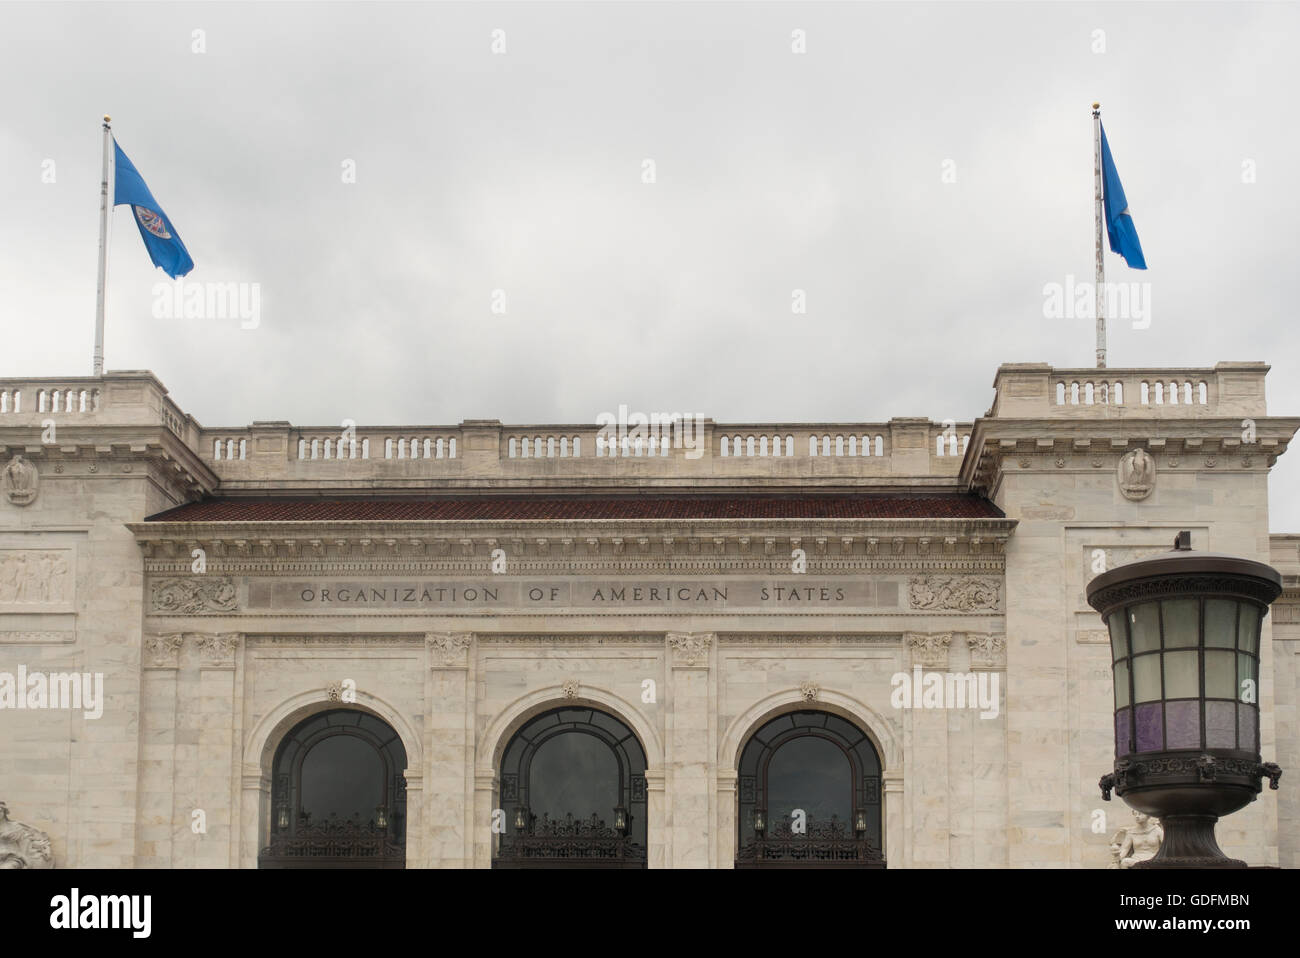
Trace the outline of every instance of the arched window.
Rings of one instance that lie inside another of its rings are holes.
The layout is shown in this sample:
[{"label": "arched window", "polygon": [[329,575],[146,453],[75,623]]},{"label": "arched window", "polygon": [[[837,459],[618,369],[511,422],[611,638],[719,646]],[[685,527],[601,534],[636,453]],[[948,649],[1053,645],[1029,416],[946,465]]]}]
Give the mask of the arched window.
[{"label": "arched window", "polygon": [[851,722],[824,711],[799,711],[782,715],[761,726],[743,747],[739,764],[736,867],[804,866],[884,868],[885,862],[881,849],[881,769],[878,756],[868,737]]},{"label": "arched window", "polygon": [[506,833],[502,835],[492,864],[494,868],[573,867],[645,868],[646,861],[646,762],[643,748],[635,735],[619,718],[589,707],[567,707],[549,711],[529,721],[511,739],[503,753],[500,769],[500,804],[506,815]]},{"label": "arched window", "polygon": [[399,736],[389,724],[367,712],[356,709],[334,709],[314,715],[295,726],[281,742],[274,757],[269,829],[269,840],[259,855],[260,868],[405,868],[406,795],[404,774],[408,758]]}]

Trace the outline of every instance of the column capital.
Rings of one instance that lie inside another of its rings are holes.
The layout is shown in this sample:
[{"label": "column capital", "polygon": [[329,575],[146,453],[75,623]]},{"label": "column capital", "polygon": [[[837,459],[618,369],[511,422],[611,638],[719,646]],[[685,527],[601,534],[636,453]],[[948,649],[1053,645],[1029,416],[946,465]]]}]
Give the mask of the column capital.
[{"label": "column capital", "polygon": [[175,670],[179,668],[179,653],[183,644],[184,632],[159,634],[145,634],[143,638],[142,657],[142,668],[146,670]]},{"label": "column capital", "polygon": [[708,669],[710,652],[714,644],[715,633],[699,633],[667,632],[666,641],[670,654],[672,668],[695,668]]},{"label": "column capital", "polygon": [[195,634],[195,642],[201,654],[200,668],[204,670],[235,670],[237,653],[243,639],[243,634],[238,632],[229,633]]},{"label": "column capital", "polygon": [[445,633],[431,632],[426,634],[426,641],[429,652],[430,669],[469,669],[469,652],[474,642],[474,634],[469,632]]}]

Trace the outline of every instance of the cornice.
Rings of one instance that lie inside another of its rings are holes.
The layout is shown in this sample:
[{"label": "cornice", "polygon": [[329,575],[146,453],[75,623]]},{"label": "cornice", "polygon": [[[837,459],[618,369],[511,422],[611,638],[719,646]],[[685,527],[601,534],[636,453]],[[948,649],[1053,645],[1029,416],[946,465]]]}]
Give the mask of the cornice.
[{"label": "cornice", "polygon": [[619,570],[628,572],[715,573],[726,567],[740,573],[777,571],[797,548],[804,550],[810,567],[820,571],[888,568],[909,571],[973,563],[983,568],[1002,569],[1006,542],[1016,526],[1016,519],[904,519],[710,520],[686,523],[676,520],[509,521],[473,524],[426,521],[396,522],[244,523],[129,523],[143,554],[148,572],[187,573],[196,550],[202,550],[209,572],[276,575],[332,572],[438,574],[477,574],[485,572],[495,550],[505,551],[508,574],[565,574]]},{"label": "cornice", "polygon": [[0,458],[20,453],[40,471],[43,480],[66,478],[88,479],[118,477],[135,472],[135,466],[142,463],[152,467],[165,486],[175,489],[180,500],[192,499],[215,490],[219,484],[217,476],[189,446],[164,426],[91,426],[59,422],[57,414],[51,413],[56,425],[56,442],[42,443],[42,430],[34,427],[0,427]]},{"label": "cornice", "polygon": [[1115,468],[1121,455],[1141,447],[1156,456],[1158,468],[1185,472],[1224,471],[1266,473],[1285,452],[1300,423],[1297,417],[1261,417],[1254,420],[1255,442],[1244,442],[1242,418],[1219,418],[1079,420],[1061,419],[977,419],[961,473],[963,487],[990,495],[1004,473],[1039,470],[1081,473]]}]

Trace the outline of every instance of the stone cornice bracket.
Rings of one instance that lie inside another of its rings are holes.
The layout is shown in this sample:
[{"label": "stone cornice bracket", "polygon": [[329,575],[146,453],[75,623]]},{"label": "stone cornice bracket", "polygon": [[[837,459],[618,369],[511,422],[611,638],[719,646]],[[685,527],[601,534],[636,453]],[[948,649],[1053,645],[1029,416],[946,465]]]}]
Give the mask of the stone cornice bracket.
[{"label": "stone cornice bracket", "polygon": [[912,664],[927,668],[946,668],[952,633],[929,633],[908,632],[904,634],[904,646],[911,651]]},{"label": "stone cornice bracket", "polygon": [[179,653],[183,643],[184,633],[170,633],[166,634],[146,634],[143,639],[142,669],[150,670],[175,670],[179,668]]},{"label": "stone cornice bracket", "polygon": [[426,642],[429,652],[430,669],[467,669],[469,665],[469,651],[473,645],[474,637],[472,632],[452,633],[426,633]]},{"label": "stone cornice bracket", "polygon": [[999,670],[1006,668],[1006,635],[999,633],[988,634],[968,633],[966,639],[971,657],[972,669]]},{"label": "stone cornice bracket", "polygon": [[673,668],[708,668],[710,650],[714,643],[715,635],[711,633],[690,633],[670,632],[665,634]]},{"label": "stone cornice bracket", "polygon": [[197,648],[201,651],[201,669],[233,670],[236,666],[236,655],[243,638],[242,633],[218,633],[216,634],[199,634],[195,636]]}]

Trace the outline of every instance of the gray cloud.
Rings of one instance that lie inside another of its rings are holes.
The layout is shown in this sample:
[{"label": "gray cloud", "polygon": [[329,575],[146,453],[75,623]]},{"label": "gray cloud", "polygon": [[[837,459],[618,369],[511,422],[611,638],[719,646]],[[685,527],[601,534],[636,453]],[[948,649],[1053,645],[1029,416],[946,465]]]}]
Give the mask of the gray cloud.
[{"label": "gray cloud", "polygon": [[[970,420],[988,408],[996,365],[1016,360],[1091,366],[1092,321],[1043,319],[1043,284],[1092,274],[1091,100],[1098,99],[1151,270],[1136,274],[1108,253],[1108,278],[1152,283],[1152,325],[1110,324],[1111,365],[1208,366],[1221,359],[1272,361],[1270,411],[1300,414],[1300,341],[1290,300],[1297,256],[1297,8],[1287,5],[715,4],[117,4],[0,6],[0,85],[10,94],[0,118],[1,375],[89,374],[94,302],[100,115],[103,111],[199,263],[191,279],[260,282],[264,295],[261,327],[243,331],[237,321],[153,319],[154,271],[125,212],[114,217],[106,356],[109,368],[153,368],[183,407],[210,426],[284,417],[298,423],[443,423],[484,416],[517,422],[586,421],[617,405],[700,411],[721,420],[882,420],[901,414]],[[1272,479],[1273,529],[1300,529],[1298,453],[1282,457]],[[790,315],[794,288],[807,290],[808,314]],[[794,28],[807,30],[807,54],[789,52]],[[491,30],[505,30],[508,53],[491,55]],[[56,161],[57,183],[40,184],[43,160]],[[356,160],[357,183],[339,181],[343,160]],[[496,288],[508,296],[504,317],[488,309]],[[192,30],[206,30],[206,53],[191,53]],[[644,159],[656,161],[657,183],[640,182]],[[1092,53],[1092,30],[1106,31],[1106,53]],[[1257,163],[1258,182],[1241,183],[1246,159]],[[955,163],[956,183],[940,182],[943,161]]]}]

